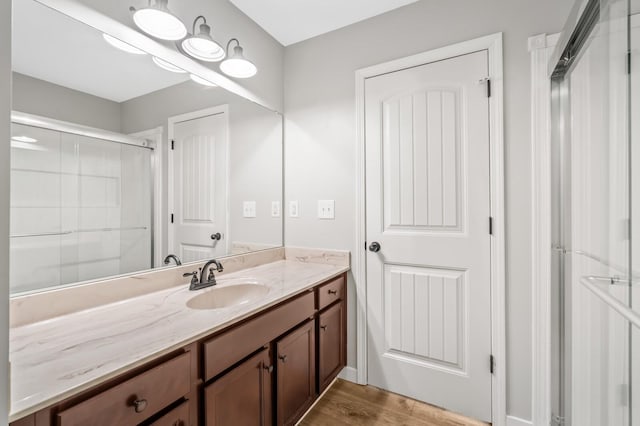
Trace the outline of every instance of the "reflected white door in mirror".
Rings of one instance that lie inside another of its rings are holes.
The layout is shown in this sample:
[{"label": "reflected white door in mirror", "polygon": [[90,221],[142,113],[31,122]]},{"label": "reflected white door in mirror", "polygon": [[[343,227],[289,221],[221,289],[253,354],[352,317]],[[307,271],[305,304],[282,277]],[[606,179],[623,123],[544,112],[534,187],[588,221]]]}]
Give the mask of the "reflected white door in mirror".
[{"label": "reflected white door in mirror", "polygon": [[169,157],[169,210],[170,214],[169,241],[169,252],[176,253],[185,262],[207,259],[227,254],[228,250],[227,226],[228,192],[227,160],[228,154],[228,107],[224,105],[197,112],[169,118],[169,137],[171,146]]}]

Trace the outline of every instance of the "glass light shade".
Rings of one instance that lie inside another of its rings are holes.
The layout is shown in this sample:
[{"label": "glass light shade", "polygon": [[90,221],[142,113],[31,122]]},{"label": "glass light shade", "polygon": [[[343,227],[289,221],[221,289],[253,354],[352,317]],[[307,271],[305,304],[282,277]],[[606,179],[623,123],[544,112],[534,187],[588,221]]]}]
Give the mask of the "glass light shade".
[{"label": "glass light shade", "polygon": [[107,34],[103,33],[104,40],[112,46],[118,49],[128,53],[140,55],[146,55],[147,53],[131,45],[111,36]]},{"label": "glass light shade", "polygon": [[161,68],[168,71],[176,73],[186,73],[186,71],[166,61],[161,59],[154,56],[152,59],[155,64]]},{"label": "glass light shade", "polygon": [[166,5],[168,0],[158,0],[154,5],[146,8],[136,10],[133,15],[133,19],[136,25],[144,32],[154,37],[165,40],[179,40],[183,38],[187,35],[187,29],[183,22],[169,11]]},{"label": "glass light shade", "polygon": [[210,27],[204,23],[200,27],[200,34],[188,36],[181,44],[183,50],[189,55],[200,60],[210,62],[216,62],[225,58],[226,54],[223,48],[218,43],[214,41],[210,35]]},{"label": "glass light shade", "polygon": [[16,136],[12,136],[11,139],[12,141],[24,143],[36,143],[38,140],[34,138],[26,136],[20,135]]},{"label": "glass light shade", "polygon": [[190,74],[190,79],[197,83],[208,87],[216,87],[218,86],[213,83],[211,83],[211,82],[196,75],[192,74]]},{"label": "glass light shade", "polygon": [[243,56],[243,49],[239,46],[234,47],[234,55],[220,63],[220,69],[226,74],[232,77],[239,78],[250,78],[257,74],[257,67]]}]

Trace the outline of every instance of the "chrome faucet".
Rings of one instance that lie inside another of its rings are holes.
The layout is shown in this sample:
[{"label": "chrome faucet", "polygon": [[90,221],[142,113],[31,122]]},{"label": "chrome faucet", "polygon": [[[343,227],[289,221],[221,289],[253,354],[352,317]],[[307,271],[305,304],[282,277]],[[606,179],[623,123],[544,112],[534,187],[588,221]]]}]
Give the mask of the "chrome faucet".
[{"label": "chrome faucet", "polygon": [[172,259],[175,262],[176,266],[180,266],[183,264],[182,263],[179,258],[175,255],[174,254],[170,254],[165,257],[164,262],[163,260],[164,265],[169,265]]},{"label": "chrome faucet", "polygon": [[[183,274],[184,277],[191,277],[190,285],[189,290],[192,291],[199,290],[207,287],[214,286],[217,284],[213,269],[209,267],[215,264],[217,272],[223,272],[224,268],[220,262],[214,259],[212,259],[205,264],[200,270],[200,278],[198,279],[198,271]],[[205,282],[205,275],[207,275],[207,278]]]}]

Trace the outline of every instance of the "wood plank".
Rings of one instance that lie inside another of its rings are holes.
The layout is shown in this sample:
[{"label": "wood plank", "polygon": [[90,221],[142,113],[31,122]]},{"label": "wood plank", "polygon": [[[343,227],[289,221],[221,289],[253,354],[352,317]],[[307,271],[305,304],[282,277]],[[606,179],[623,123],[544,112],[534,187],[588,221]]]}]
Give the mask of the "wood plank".
[{"label": "wood plank", "polygon": [[369,386],[362,386],[338,379],[322,398],[299,424],[303,426],[326,426],[345,425],[356,426],[365,425],[369,426],[400,425],[433,426],[487,426],[488,424],[447,411],[443,409]]}]

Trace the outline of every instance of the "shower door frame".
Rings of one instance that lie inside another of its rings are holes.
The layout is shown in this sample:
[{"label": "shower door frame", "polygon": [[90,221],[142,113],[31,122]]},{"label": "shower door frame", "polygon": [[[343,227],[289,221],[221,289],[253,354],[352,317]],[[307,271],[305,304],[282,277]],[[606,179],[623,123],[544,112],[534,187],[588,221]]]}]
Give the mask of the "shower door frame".
[{"label": "shower door frame", "polygon": [[[146,139],[140,137],[132,136],[79,124],[23,112],[12,110],[10,124],[17,124],[39,128],[96,139],[109,142],[132,146],[143,149],[148,149],[151,151],[150,162],[150,238],[150,270],[158,266],[155,257],[157,248],[156,245],[156,217],[158,197],[156,197],[156,187],[157,173],[159,166],[155,158],[156,150],[154,143]],[[79,283],[67,283],[55,288],[62,288]],[[97,279],[100,280],[114,278],[110,276]],[[97,281],[93,279],[91,281]]]}]

